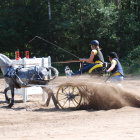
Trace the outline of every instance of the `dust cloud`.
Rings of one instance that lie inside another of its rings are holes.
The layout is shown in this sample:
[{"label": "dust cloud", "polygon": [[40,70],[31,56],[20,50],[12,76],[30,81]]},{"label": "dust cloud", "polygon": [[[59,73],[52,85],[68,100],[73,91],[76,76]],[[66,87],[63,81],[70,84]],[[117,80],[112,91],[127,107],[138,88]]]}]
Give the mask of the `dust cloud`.
[{"label": "dust cloud", "polygon": [[79,79],[75,80],[72,80],[71,78],[71,82],[66,82],[60,86],[65,86],[70,85],[76,87],[78,87],[79,91],[79,92],[82,96],[82,101],[79,108],[82,109],[86,109],[103,110],[116,109],[121,108],[125,106],[138,107],[140,107],[140,96],[139,94],[121,86],[117,84],[111,84],[113,83],[108,84],[104,82],[94,79],[94,81],[92,78],[92,82]]}]

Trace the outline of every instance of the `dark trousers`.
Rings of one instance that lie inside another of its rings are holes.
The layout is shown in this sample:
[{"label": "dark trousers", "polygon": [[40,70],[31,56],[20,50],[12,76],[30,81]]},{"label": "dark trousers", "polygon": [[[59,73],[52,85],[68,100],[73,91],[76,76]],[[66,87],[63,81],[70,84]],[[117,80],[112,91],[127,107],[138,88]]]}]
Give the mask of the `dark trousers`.
[{"label": "dark trousers", "polygon": [[84,64],[82,69],[74,73],[73,75],[77,75],[90,71],[88,70],[97,64]]}]

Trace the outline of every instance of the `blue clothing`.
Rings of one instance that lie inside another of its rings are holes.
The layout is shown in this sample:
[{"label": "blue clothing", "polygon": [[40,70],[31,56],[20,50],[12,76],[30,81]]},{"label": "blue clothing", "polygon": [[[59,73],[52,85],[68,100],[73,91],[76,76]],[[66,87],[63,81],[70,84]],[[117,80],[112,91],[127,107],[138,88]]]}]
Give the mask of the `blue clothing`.
[{"label": "blue clothing", "polygon": [[113,82],[120,82],[124,80],[124,77],[121,75],[116,75],[118,76],[114,76],[110,78],[110,81]]},{"label": "blue clothing", "polygon": [[[90,69],[91,68],[96,65],[97,65],[97,63],[93,63],[93,64],[86,63],[86,65],[85,63],[82,69],[78,71],[71,75],[78,75],[89,71]],[[97,50],[97,54],[95,54],[94,58],[94,62],[99,61],[104,62],[104,58],[102,53],[100,49],[95,49]]]},{"label": "blue clothing", "polygon": [[123,69],[118,59],[117,58],[113,58],[113,60],[117,61],[117,63],[115,67],[112,71],[111,73],[113,74],[114,73],[118,72],[123,76],[124,76]]},{"label": "blue clothing", "polygon": [[96,65],[97,64],[84,64],[84,65],[81,71],[80,70],[76,72],[73,74],[71,75],[79,75],[83,73],[88,72],[89,69]]}]

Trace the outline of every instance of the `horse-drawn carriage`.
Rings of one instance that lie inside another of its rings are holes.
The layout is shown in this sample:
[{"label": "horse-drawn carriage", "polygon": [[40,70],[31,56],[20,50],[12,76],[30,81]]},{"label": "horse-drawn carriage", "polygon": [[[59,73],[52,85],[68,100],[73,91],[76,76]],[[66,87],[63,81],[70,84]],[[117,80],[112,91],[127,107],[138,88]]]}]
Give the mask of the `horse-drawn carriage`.
[{"label": "horse-drawn carriage", "polygon": [[[36,85],[40,86],[44,91],[48,93],[49,97],[46,102],[46,103],[48,106],[51,96],[53,100],[56,108],[57,107],[58,109],[58,106],[64,109],[67,108],[78,108],[80,105],[82,100],[82,96],[81,92],[84,87],[85,89],[85,86],[83,85],[74,85],[73,83],[69,83],[60,85],[58,89],[55,97],[52,90],[49,88],[47,86],[50,81],[54,79],[58,76],[58,72],[56,68],[52,67],[44,67],[38,66],[27,67],[29,68],[22,67],[12,66],[12,60],[11,60],[6,56],[2,54],[0,54],[0,66],[6,82],[8,84],[8,88],[7,86],[4,91],[6,100],[9,105],[9,107],[12,107],[14,103],[14,88],[24,88]],[[89,72],[91,73],[89,74],[97,74],[101,76],[105,75],[105,73],[106,65],[102,64],[98,64],[92,68],[91,69]],[[8,93],[7,95],[8,90],[11,90],[11,98],[9,98]],[[51,74],[50,76],[50,72],[51,70]],[[82,65],[81,62],[80,65]]]}]

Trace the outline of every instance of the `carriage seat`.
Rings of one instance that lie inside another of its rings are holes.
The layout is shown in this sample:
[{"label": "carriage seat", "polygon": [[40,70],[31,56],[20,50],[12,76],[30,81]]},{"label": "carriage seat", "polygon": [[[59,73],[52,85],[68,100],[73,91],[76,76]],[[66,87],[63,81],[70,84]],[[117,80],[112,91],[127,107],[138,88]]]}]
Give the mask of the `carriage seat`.
[{"label": "carriage seat", "polygon": [[106,71],[106,70],[108,66],[108,62],[104,62],[102,63],[98,63],[91,68],[89,69],[88,73],[92,73],[95,69],[100,69],[102,71]]}]

